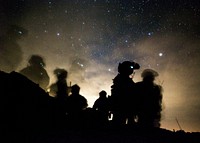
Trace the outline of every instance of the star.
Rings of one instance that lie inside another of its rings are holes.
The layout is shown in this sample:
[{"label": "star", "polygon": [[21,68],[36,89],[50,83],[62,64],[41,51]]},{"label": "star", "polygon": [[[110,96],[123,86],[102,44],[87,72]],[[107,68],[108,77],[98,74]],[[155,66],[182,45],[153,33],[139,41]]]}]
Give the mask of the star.
[{"label": "star", "polygon": [[155,33],[151,32],[147,32],[149,33],[146,35],[151,36]]},{"label": "star", "polygon": [[161,58],[163,55],[163,53],[160,52],[159,55]]}]

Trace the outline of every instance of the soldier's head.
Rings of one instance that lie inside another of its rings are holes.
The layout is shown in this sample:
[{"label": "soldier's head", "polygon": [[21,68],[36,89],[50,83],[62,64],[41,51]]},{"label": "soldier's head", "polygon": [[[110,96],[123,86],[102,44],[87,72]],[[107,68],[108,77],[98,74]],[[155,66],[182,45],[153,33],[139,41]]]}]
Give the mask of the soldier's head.
[{"label": "soldier's head", "polygon": [[101,90],[103,91],[99,92],[99,97],[102,98],[106,98],[107,93],[105,92],[107,91]]},{"label": "soldier's head", "polygon": [[140,65],[138,63],[131,61],[123,61],[125,62],[119,63],[118,67],[118,71],[120,74],[129,76],[130,75],[135,71],[133,70],[136,70],[140,68]]},{"label": "soldier's head", "polygon": [[155,79],[155,77],[159,76],[158,72],[154,71],[156,70],[150,69],[146,69],[142,72],[141,76],[143,79],[143,81],[148,81],[153,82]]},{"label": "soldier's head", "polygon": [[56,68],[54,71],[54,73],[58,79],[66,79],[67,77],[68,72],[64,69]]},{"label": "soldier's head", "polygon": [[79,94],[80,88],[77,84],[76,84],[72,86],[71,89],[72,94]]},{"label": "soldier's head", "polygon": [[32,55],[29,60],[30,61],[28,61],[31,66],[35,66],[44,67],[46,66],[44,61],[42,57],[38,55]]}]

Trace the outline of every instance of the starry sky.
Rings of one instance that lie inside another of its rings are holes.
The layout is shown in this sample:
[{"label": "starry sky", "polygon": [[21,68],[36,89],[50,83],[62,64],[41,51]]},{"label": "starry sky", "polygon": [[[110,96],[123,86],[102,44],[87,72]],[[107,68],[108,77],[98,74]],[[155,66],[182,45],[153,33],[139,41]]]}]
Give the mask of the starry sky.
[{"label": "starry sky", "polygon": [[[112,80],[117,74],[117,67],[119,63],[129,59],[137,62],[141,65],[141,69],[137,70],[133,80],[136,82],[141,81],[140,73],[147,68],[151,68],[155,70],[160,74],[155,83],[161,84],[164,88],[163,97],[163,115],[161,125],[162,128],[179,130],[176,120],[177,118],[181,127],[186,131],[200,132],[200,66],[200,1],[196,0],[7,0],[5,1],[1,0],[0,9],[0,36],[4,35],[9,26],[13,24],[20,26],[27,30],[27,34],[17,41],[20,49],[22,58],[14,70],[18,71],[27,65],[27,59],[33,54],[39,54],[45,59],[47,72],[50,76],[51,83],[55,82],[55,78],[52,71],[56,68],[64,68],[68,71],[69,75],[67,82],[73,84],[78,83],[81,88],[81,94],[87,98],[90,108],[98,97],[98,93],[104,89],[110,96],[110,87],[112,84]],[[8,56],[12,57],[17,53],[8,47]],[[5,67],[2,63],[1,68]]]}]

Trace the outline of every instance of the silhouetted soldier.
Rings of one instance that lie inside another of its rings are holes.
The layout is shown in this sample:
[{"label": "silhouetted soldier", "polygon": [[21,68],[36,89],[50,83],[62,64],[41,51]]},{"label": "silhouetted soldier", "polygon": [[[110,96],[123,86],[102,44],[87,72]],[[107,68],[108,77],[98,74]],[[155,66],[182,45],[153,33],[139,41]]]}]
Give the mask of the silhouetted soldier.
[{"label": "silhouetted soldier", "polygon": [[54,73],[57,79],[56,83],[53,83],[50,87],[49,91],[51,95],[56,96],[57,98],[66,99],[64,98],[68,97],[69,91],[70,91],[70,87],[68,87],[67,82],[67,78],[68,72],[64,69],[62,69],[58,68],[54,70]]},{"label": "silhouetted soldier", "polygon": [[61,115],[60,119],[61,118],[63,117],[61,116],[66,116],[67,110],[67,102],[69,90],[69,87],[68,87],[66,79],[67,79],[68,72],[64,69],[62,69],[58,68],[54,70],[54,74],[56,75],[57,79],[57,81],[50,86],[48,90],[50,95],[55,97],[55,100],[57,104],[57,110],[56,108],[57,112]]},{"label": "silhouetted soldier", "polygon": [[141,75],[143,79],[143,81],[136,83],[137,91],[137,93],[139,97],[139,104],[138,123],[143,127],[160,127],[160,123],[162,107],[162,88],[161,86],[154,83],[155,77],[159,76],[157,75],[159,74],[155,71],[151,69],[147,69],[143,71]]},{"label": "silhouetted soldier", "polygon": [[68,98],[67,103],[68,116],[71,123],[70,125],[76,127],[78,127],[82,125],[83,121],[82,122],[83,116],[83,111],[87,108],[88,104],[86,98],[83,96],[79,94],[80,90],[80,87],[76,84],[71,87],[71,94]]},{"label": "silhouetted soldier", "polygon": [[102,121],[100,122],[106,123],[108,120],[110,108],[110,103],[108,97],[107,99],[107,95],[106,91],[102,90],[99,94],[99,98],[94,102],[93,109],[97,110],[99,114]]},{"label": "silhouetted soldier", "polygon": [[31,80],[37,84],[39,84],[39,86],[45,90],[46,90],[50,80],[46,70],[44,69],[45,65],[45,63],[42,57],[38,55],[32,55],[28,62],[28,66],[20,71],[19,72],[30,79]]},{"label": "silhouetted soldier", "polygon": [[113,84],[111,87],[111,98],[110,96],[112,106],[113,120],[114,123],[120,125],[126,124],[126,123],[128,119],[128,123],[134,122],[135,106],[134,108],[135,103],[134,96],[134,86],[135,84],[132,79],[134,72],[135,69],[139,69],[140,68],[139,64],[134,62],[128,61],[124,61],[123,63],[119,63],[118,70],[118,75],[114,78],[113,83]]},{"label": "silhouetted soldier", "polygon": [[80,87],[76,84],[72,86],[71,89],[71,93],[73,93],[69,96],[68,101],[68,110],[69,114],[73,113],[77,113],[87,108],[88,104],[87,105],[87,101],[85,97],[79,94],[80,90]]},{"label": "silhouetted soldier", "polygon": [[15,71],[18,66],[22,60],[22,56],[23,54],[20,46],[17,42],[20,38],[28,34],[27,30],[19,26],[15,25],[11,25],[7,31],[7,33],[1,37],[0,38],[0,70],[7,72]]}]

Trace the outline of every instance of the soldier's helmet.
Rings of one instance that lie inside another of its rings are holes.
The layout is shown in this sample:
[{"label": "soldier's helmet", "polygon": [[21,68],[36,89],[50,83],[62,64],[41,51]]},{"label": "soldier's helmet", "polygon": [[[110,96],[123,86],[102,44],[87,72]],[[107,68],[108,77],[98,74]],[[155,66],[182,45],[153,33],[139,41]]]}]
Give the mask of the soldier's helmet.
[{"label": "soldier's helmet", "polygon": [[131,75],[133,72],[133,70],[136,70],[140,68],[140,65],[138,63],[131,61],[125,61],[121,63],[119,63],[118,68],[118,72],[121,74],[127,75]]},{"label": "soldier's helmet", "polygon": [[146,69],[142,72],[141,76],[143,79],[147,79],[147,78],[149,79],[153,79],[158,76],[159,76],[158,72],[154,71],[156,70],[150,69]]},{"label": "soldier's helmet", "polygon": [[79,93],[80,89],[80,87],[76,84],[71,87],[71,92],[77,94],[75,93]]},{"label": "soldier's helmet", "polygon": [[67,75],[68,73],[65,69],[57,68],[54,70],[54,73],[57,77],[59,79],[63,79],[67,78]]},{"label": "soldier's helmet", "polygon": [[30,59],[29,60],[29,64],[32,66],[36,66],[45,67],[46,65],[42,57],[38,55],[32,55]]},{"label": "soldier's helmet", "polygon": [[106,91],[102,90],[103,91],[99,92],[99,96],[105,98],[107,94]]}]

